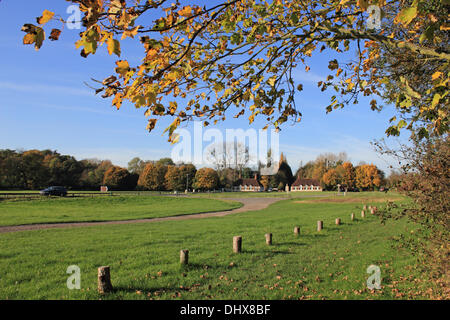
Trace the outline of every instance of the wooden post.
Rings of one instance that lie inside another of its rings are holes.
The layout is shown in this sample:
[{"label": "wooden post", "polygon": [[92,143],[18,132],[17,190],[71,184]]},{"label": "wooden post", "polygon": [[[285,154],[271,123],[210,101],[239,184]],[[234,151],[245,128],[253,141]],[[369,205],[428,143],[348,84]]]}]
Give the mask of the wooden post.
[{"label": "wooden post", "polygon": [[318,221],[317,224],[317,231],[321,231],[323,228],[323,221]]},{"label": "wooden post", "polygon": [[355,218],[355,214],[353,213],[351,213],[351,219],[353,222]]},{"label": "wooden post", "polygon": [[185,265],[187,265],[189,261],[189,250],[181,250],[180,253],[180,264]]},{"label": "wooden post", "polygon": [[265,233],[266,243],[268,245],[272,245],[272,233],[267,233],[266,235]]},{"label": "wooden post", "polygon": [[365,216],[365,211],[363,211],[365,210],[361,211],[361,217],[364,218]]},{"label": "wooden post", "polygon": [[340,218],[336,218],[335,223],[337,224],[335,225],[340,225],[341,223],[341,219]]},{"label": "wooden post", "polygon": [[112,291],[113,289],[111,282],[110,273],[110,267],[108,266],[103,266],[98,268],[98,291],[100,294],[104,294]]},{"label": "wooden post", "polygon": [[294,229],[294,235],[299,236],[300,234],[300,227],[298,226],[297,225]]},{"label": "wooden post", "polygon": [[236,253],[240,253],[242,249],[242,237],[240,236],[237,236],[233,237],[233,252]]}]

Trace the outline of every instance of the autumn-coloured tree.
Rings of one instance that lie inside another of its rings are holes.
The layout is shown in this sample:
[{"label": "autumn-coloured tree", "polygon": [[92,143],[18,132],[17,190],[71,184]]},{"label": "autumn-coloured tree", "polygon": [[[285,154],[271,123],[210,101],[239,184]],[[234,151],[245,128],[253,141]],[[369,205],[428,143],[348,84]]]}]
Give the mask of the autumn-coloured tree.
[{"label": "autumn-coloured tree", "polygon": [[375,165],[371,164],[367,164],[356,167],[355,172],[355,181],[356,187],[362,190],[373,190],[381,186],[382,180],[382,176],[380,171]]},{"label": "autumn-coloured tree", "polygon": [[336,169],[332,168],[331,168],[323,175],[322,180],[323,184],[324,184],[326,189],[331,190],[336,188],[338,184],[342,183],[341,182],[341,179]]},{"label": "autumn-coloured tree", "polygon": [[108,186],[112,190],[128,190],[136,188],[136,179],[129,173],[127,169],[117,166],[113,166],[106,171],[104,177],[103,181],[103,185]]},{"label": "autumn-coloured tree", "polygon": [[324,164],[323,163],[319,163],[314,166],[314,167],[311,178],[318,180],[322,185],[323,187],[324,185],[322,179],[327,170]]},{"label": "autumn-coloured tree", "polygon": [[213,190],[218,187],[219,179],[217,172],[213,169],[209,168],[200,168],[196,173],[194,182],[193,186],[195,189],[204,190]]},{"label": "autumn-coloured tree", "polygon": [[153,190],[151,191],[160,190],[164,190],[165,179],[165,175],[167,170],[167,166],[157,165],[152,163],[148,163],[139,177],[138,184],[139,187],[145,190]]},{"label": "autumn-coloured tree", "polygon": [[341,180],[341,184],[342,184],[347,188],[351,189],[354,188],[355,184],[355,170],[352,163],[350,162],[344,162],[344,163],[336,168]]},{"label": "autumn-coloured tree", "polygon": [[377,148],[381,149],[382,153],[396,158],[401,166],[400,171],[394,172],[392,186],[415,201],[401,205],[401,211],[394,203],[381,213],[384,219],[406,217],[418,227],[411,236],[403,238],[401,243],[415,256],[419,259],[418,266],[430,280],[436,284],[430,294],[431,298],[449,299],[448,283],[450,272],[448,266],[450,250],[450,221],[449,217],[450,207],[450,136],[437,137],[435,136],[425,140],[416,135],[411,145],[402,145],[400,149],[394,149],[378,144]]},{"label": "autumn-coloured tree", "polygon": [[167,166],[167,171],[165,175],[165,186],[166,190],[178,191],[185,190],[186,186],[186,182],[185,179],[181,173],[181,171],[179,167],[172,165]]},{"label": "autumn-coloured tree", "polygon": [[[126,56],[120,42],[136,37],[145,51],[141,64],[131,65],[125,58],[117,61],[113,74],[98,82],[98,91],[105,98],[113,97],[112,104],[119,109],[126,99],[139,108],[146,108],[145,116],[149,117],[148,130],[154,129],[159,118],[167,115],[175,119],[167,129],[171,140],[175,140],[174,131],[184,120],[202,119],[205,125],[223,120],[231,113],[236,117],[245,115],[251,124],[258,115],[277,128],[290,119],[300,122],[302,114],[295,98],[296,91],[302,91],[304,84],[294,79],[295,69],[301,67],[308,71],[310,58],[325,50],[331,57],[328,63],[329,73],[327,79],[317,82],[322,91],[329,89],[335,93],[326,108],[328,112],[351,103],[357,103],[360,96],[371,96],[388,97],[406,117],[399,119],[393,118],[391,127],[387,131],[387,135],[398,135],[400,129],[424,122],[423,132],[448,132],[448,87],[450,54],[448,48],[448,0],[392,0],[353,1],[341,0],[230,0],[202,7],[178,0],[170,4],[163,0],[128,1],[120,0],[68,0],[79,7],[84,14],[80,39],[75,43],[84,58],[95,54],[103,44],[110,55]],[[61,33],[55,13],[45,10],[35,24],[25,24],[22,29],[26,33],[22,43],[41,48],[46,37],[45,29],[52,19],[55,24],[48,38],[58,40]],[[416,60],[428,69],[419,80],[412,79],[413,75],[404,75],[398,73],[408,61],[413,74]],[[382,27],[377,29],[367,23],[376,24],[377,11],[380,15]],[[397,82],[396,90],[389,90],[391,75]],[[372,110],[380,110],[375,97],[370,103]],[[407,56],[412,59],[397,61],[400,56]],[[422,88],[416,88],[415,84],[423,84]],[[376,5],[380,12],[369,6]]]}]

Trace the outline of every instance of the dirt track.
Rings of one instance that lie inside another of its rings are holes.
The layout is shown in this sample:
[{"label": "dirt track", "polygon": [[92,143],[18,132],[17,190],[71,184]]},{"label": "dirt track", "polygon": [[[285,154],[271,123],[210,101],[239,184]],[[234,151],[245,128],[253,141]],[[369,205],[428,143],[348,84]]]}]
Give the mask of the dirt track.
[{"label": "dirt track", "polygon": [[131,220],[113,221],[91,222],[63,223],[54,223],[38,224],[0,227],[0,233],[6,233],[22,231],[37,230],[59,228],[64,228],[83,227],[103,225],[139,223],[144,223],[173,220],[185,220],[224,216],[237,213],[260,210],[266,208],[271,204],[284,199],[285,198],[243,198],[239,199],[231,198],[229,200],[241,202],[243,206],[237,209],[227,211],[193,214],[160,218],[140,219]]}]

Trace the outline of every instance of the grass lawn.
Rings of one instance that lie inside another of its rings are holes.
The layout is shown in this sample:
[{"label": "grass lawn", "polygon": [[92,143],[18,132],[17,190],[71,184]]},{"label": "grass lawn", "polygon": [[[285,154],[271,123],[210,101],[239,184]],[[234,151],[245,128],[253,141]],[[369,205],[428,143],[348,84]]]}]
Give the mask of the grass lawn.
[{"label": "grass lawn", "polygon": [[[213,218],[123,225],[114,225],[67,229],[57,229],[0,234],[0,299],[263,299],[390,299],[423,298],[421,291],[425,283],[421,282],[421,274],[414,268],[415,260],[409,253],[394,246],[393,239],[403,234],[411,234],[412,226],[405,221],[391,221],[381,226],[378,217],[368,214],[364,220],[360,218],[362,202],[317,202],[292,199],[278,202],[263,210]],[[97,294],[97,267],[110,265],[114,292],[104,296]],[[366,288],[368,266],[373,264],[381,267],[382,289],[372,292]],[[81,267],[81,290],[70,290],[66,288],[67,268],[70,264]],[[232,254],[232,238],[236,235],[243,236],[243,253]],[[179,253],[181,249],[190,249],[190,264],[186,267],[179,266]],[[273,232],[273,246],[266,246],[264,233]],[[295,225],[301,226],[301,235],[297,238],[292,234]],[[316,232],[317,220],[324,220],[324,230]],[[337,227],[333,221],[340,216],[343,224]],[[359,218],[355,221],[349,221],[352,211]],[[134,198],[124,201],[140,201]]]},{"label": "grass lawn", "polygon": [[223,201],[212,199],[199,199],[182,197],[154,196],[115,196],[113,197],[75,198],[45,198],[36,200],[16,201],[5,200],[0,202],[0,226],[19,225],[42,223],[75,222],[98,221],[120,220],[164,217],[197,213],[226,210],[230,210],[241,206],[238,202]]}]

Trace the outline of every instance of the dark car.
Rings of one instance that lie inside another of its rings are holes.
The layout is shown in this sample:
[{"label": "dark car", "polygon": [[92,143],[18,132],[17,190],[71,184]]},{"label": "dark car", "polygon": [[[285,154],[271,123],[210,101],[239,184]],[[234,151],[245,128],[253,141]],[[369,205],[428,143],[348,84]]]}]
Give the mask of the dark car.
[{"label": "dark car", "polygon": [[57,186],[53,186],[40,191],[41,196],[42,195],[49,196],[66,196],[67,194],[67,190],[63,187]]}]

